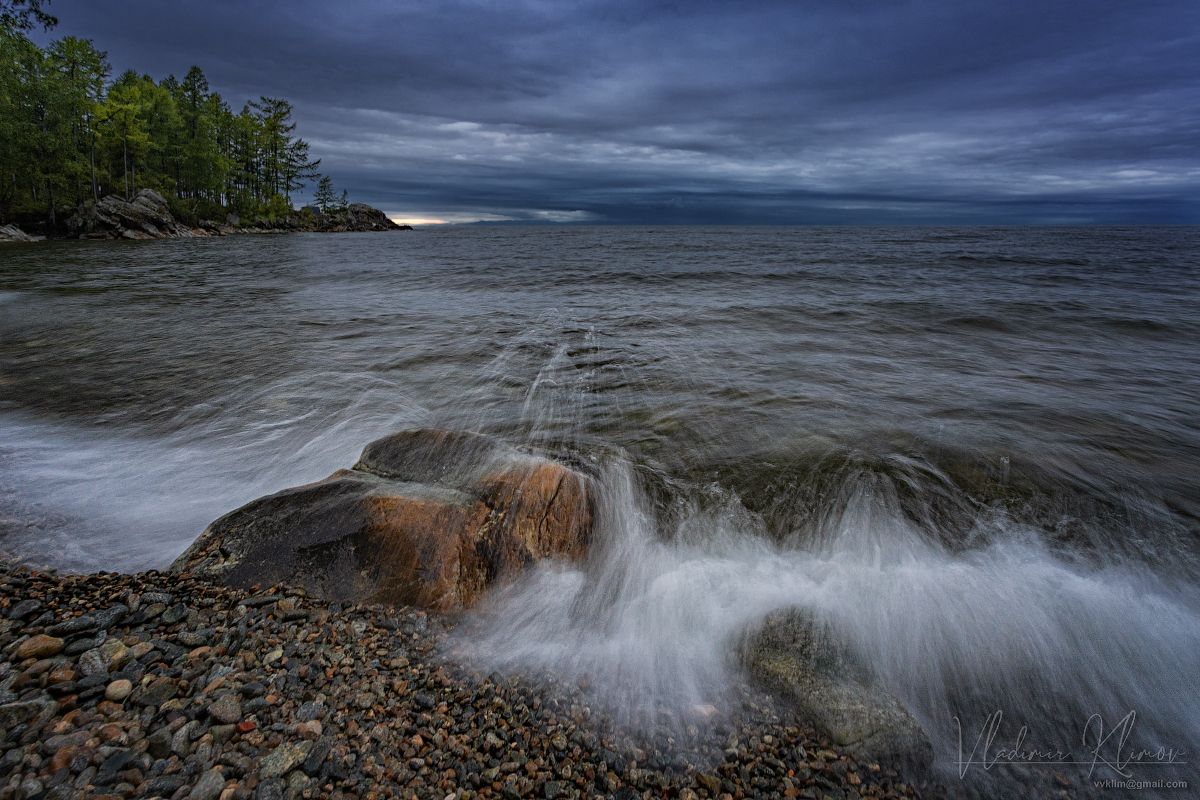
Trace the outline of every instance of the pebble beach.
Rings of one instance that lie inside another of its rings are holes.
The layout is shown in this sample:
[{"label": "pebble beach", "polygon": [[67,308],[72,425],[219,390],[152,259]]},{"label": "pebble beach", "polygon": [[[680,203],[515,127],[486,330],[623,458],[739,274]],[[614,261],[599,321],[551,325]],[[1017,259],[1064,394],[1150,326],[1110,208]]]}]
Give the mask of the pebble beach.
[{"label": "pebble beach", "polygon": [[737,709],[700,709],[692,723],[670,729],[625,730],[600,711],[588,688],[530,676],[485,675],[447,656],[455,621],[407,608],[337,604],[310,599],[302,589],[277,586],[242,592],[184,576],[159,572],[69,575],[4,565],[0,578],[0,798],[151,797],[196,800],[248,798],[577,798],[912,797],[918,791],[885,766],[857,763],[767,698],[745,689]]}]

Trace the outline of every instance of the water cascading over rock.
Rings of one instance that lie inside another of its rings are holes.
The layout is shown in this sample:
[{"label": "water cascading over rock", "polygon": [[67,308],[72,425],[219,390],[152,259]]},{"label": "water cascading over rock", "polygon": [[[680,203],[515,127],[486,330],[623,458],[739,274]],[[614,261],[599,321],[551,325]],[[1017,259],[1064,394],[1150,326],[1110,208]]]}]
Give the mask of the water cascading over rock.
[{"label": "water cascading over rock", "polygon": [[545,558],[580,559],[587,550],[593,519],[590,477],[545,457],[524,453],[481,434],[424,429],[400,432],[369,444],[356,464],[321,481],[260,498],[214,521],[171,568],[235,586],[286,582],[300,584],[314,594],[334,600],[415,605],[437,611],[457,611],[471,606],[492,584],[514,577],[527,565]]},{"label": "water cascading over rock", "polygon": [[802,609],[794,608],[771,613],[742,643],[742,658],[751,677],[792,704],[816,728],[861,759],[904,763],[913,768],[925,769],[934,760],[930,740],[912,715],[875,679],[836,632]]}]

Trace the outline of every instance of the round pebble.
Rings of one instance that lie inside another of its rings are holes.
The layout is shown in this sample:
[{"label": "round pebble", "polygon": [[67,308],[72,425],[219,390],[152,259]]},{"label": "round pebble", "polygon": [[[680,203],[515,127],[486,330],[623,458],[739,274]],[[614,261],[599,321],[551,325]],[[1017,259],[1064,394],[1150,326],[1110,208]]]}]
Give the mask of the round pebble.
[{"label": "round pebble", "polygon": [[132,693],[132,682],[127,679],[119,679],[109,683],[104,694],[106,699],[115,702],[122,702]]}]

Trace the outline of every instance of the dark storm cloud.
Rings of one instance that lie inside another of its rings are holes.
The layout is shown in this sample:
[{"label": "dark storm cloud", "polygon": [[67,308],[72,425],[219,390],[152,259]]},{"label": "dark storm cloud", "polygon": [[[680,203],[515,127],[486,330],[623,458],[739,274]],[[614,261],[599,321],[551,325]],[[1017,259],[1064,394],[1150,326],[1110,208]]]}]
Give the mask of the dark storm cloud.
[{"label": "dark storm cloud", "polygon": [[91,2],[55,0],[61,33],[89,36],[109,50],[114,66],[164,75],[200,63],[215,87],[235,102],[260,94],[286,96],[296,104],[301,128],[337,184],[399,216],[665,222],[878,222],[1200,221],[1200,3],[1184,2],[784,2],[775,3],[469,2],[441,3]]}]

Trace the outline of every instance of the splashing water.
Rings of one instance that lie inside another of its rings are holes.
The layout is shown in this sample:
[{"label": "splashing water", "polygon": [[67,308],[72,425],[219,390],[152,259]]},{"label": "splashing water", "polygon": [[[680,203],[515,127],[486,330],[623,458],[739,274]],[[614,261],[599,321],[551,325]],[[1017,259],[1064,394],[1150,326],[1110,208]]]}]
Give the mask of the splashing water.
[{"label": "splashing water", "polygon": [[[1112,728],[1132,709],[1140,716],[1134,739],[1139,749],[1184,748],[1200,734],[1196,677],[1200,672],[1200,594],[1194,580],[1136,561],[1085,548],[1129,531],[1104,530],[1101,521],[1090,519],[1072,547],[1050,542],[1036,525],[1013,517],[1001,503],[976,503],[941,469],[921,456],[889,455],[885,466],[826,453],[822,467],[808,471],[825,485],[802,519],[774,520],[746,509],[736,492],[717,483],[701,484],[666,476],[620,449],[606,448],[580,460],[593,462],[598,490],[596,530],[589,558],[583,565],[546,564],[492,596],[461,634],[458,651],[495,669],[544,671],[592,686],[598,700],[631,725],[687,715],[689,708],[722,702],[743,675],[739,646],[773,610],[804,609],[832,628],[877,680],[911,712],[934,743],[936,764],[946,775],[954,771],[994,711],[1009,721],[996,746],[1015,746],[1019,727],[1029,727],[1024,746],[1088,757],[1084,742],[1089,718],[1096,714]],[[595,379],[593,372],[574,380],[560,345],[529,384],[520,409],[527,443],[562,442],[563,407],[584,408],[585,401],[566,402],[562,395]],[[1013,791],[1001,775],[977,776],[996,791]],[[1010,483],[1011,459],[1000,459],[999,491]],[[773,511],[801,506],[776,495]],[[697,432],[695,453],[712,450]],[[538,428],[543,419],[555,420],[554,433]],[[771,536],[781,521],[790,535]]]},{"label": "splashing water", "polygon": [[545,670],[593,685],[598,698],[629,723],[683,714],[692,706],[721,702],[739,676],[738,643],[775,609],[805,608],[833,627],[868,668],[914,715],[934,742],[938,766],[950,772],[960,755],[956,719],[961,723],[967,751],[993,710],[1016,722],[1002,735],[1015,739],[1018,726],[1027,725],[1043,749],[1077,750],[1088,717],[1098,713],[1113,726],[1130,710],[1139,710],[1138,747],[1184,747],[1198,735],[1195,676],[1200,674],[1200,615],[1195,588],[1134,566],[1097,568],[1052,554],[1033,532],[1015,523],[996,523],[991,543],[958,554],[948,551],[908,520],[886,479],[858,479],[821,523],[821,545],[812,549],[781,548],[768,539],[761,524],[731,496],[716,510],[701,511],[693,501],[672,532],[663,532],[629,462],[614,460],[601,471],[598,526],[591,556],[580,569],[546,564],[490,600],[461,643],[466,652],[496,668]]}]

